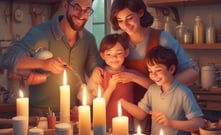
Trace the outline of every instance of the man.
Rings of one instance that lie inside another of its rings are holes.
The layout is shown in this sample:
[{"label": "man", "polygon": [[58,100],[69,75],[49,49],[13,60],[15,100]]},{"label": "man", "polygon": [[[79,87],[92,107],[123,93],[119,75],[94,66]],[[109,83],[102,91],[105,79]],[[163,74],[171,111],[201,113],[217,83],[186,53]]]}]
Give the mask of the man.
[{"label": "man", "polygon": [[[93,0],[67,0],[64,4],[65,14],[45,23],[32,27],[22,40],[13,45],[3,56],[1,60],[1,66],[10,70],[16,71],[21,70],[31,69],[32,72],[26,77],[28,84],[32,84],[29,88],[29,93],[31,113],[33,115],[41,115],[46,113],[48,107],[57,112],[59,111],[59,86],[63,85],[63,72],[67,65],[71,67],[74,70],[67,70],[67,82],[70,86],[71,90],[71,107],[78,104],[76,98],[76,96],[82,82],[85,82],[85,74],[89,75],[95,67],[99,65],[100,60],[94,36],[85,29],[84,26],[90,16],[93,12],[92,5]],[[46,59],[40,59],[32,56],[34,56],[41,51],[48,52],[41,55],[47,55],[52,53],[53,57],[46,57]]]}]

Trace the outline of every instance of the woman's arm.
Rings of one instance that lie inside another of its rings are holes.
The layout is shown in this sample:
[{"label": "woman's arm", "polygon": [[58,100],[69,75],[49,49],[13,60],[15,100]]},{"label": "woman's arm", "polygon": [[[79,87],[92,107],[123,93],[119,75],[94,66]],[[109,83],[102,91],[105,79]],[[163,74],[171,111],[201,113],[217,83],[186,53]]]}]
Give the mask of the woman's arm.
[{"label": "woman's arm", "polygon": [[141,73],[137,71],[133,70],[133,72],[122,72],[118,74],[118,75],[120,79],[121,77],[120,82],[125,83],[132,82],[136,83],[141,86],[147,89],[148,89],[151,84],[153,84],[153,81],[149,79],[147,75],[146,76]]},{"label": "woman's arm", "polygon": [[190,67],[191,68],[188,68],[184,70],[176,75],[176,79],[181,83],[188,85],[190,85],[194,83],[197,79],[198,77],[198,73],[194,68]]},{"label": "woman's arm", "polygon": [[183,121],[174,120],[171,120],[170,125],[172,127],[180,130],[192,132],[194,131],[198,131],[200,127],[205,127],[206,122],[205,121],[203,118],[199,117],[196,117],[189,120]]}]

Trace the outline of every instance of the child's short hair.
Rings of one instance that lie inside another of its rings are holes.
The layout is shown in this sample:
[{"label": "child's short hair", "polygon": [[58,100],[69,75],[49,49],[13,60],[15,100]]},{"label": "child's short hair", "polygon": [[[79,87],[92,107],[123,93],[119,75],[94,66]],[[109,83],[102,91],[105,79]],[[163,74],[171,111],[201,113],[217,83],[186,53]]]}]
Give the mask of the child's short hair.
[{"label": "child's short hair", "polygon": [[146,65],[150,65],[152,66],[156,64],[162,64],[166,66],[168,69],[171,65],[175,65],[177,67],[178,62],[177,57],[175,53],[172,49],[167,48],[160,45],[158,45],[158,46],[151,49],[147,54],[145,58],[145,63]]},{"label": "child's short hair", "polygon": [[128,49],[128,40],[124,39],[126,38],[119,34],[110,34],[106,36],[102,39],[102,40],[100,44],[99,52],[104,52],[106,50],[110,49],[115,46],[117,42],[120,43],[125,50]]}]

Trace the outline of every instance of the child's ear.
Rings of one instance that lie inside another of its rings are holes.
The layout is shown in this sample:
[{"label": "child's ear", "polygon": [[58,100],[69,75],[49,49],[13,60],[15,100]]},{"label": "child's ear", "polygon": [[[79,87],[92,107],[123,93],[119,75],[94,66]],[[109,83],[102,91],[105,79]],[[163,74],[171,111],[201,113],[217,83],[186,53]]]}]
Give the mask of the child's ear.
[{"label": "child's ear", "polygon": [[68,2],[66,1],[67,2],[62,2],[62,8],[67,9],[68,7]]},{"label": "child's ear", "polygon": [[125,52],[125,57],[124,55],[125,59],[129,54],[130,53],[129,49],[126,49]]},{"label": "child's ear", "polygon": [[104,53],[102,52],[100,52],[100,56],[104,61]]},{"label": "child's ear", "polygon": [[176,68],[176,66],[174,64],[169,67],[169,71],[171,74],[175,74]]}]

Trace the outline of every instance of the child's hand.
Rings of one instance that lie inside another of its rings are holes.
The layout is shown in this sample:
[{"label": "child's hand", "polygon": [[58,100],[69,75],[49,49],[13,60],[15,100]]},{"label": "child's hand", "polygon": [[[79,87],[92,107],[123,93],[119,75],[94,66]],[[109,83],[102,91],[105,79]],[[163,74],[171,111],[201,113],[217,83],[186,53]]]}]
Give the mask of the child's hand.
[{"label": "child's hand", "polygon": [[117,83],[119,83],[120,79],[118,75],[116,73],[114,76],[113,74],[109,81],[108,88],[112,90],[114,90],[116,87]]},{"label": "child's hand", "polygon": [[152,119],[157,123],[161,125],[168,126],[170,126],[170,121],[166,115],[160,112],[156,112],[152,111],[151,113],[152,115]]},{"label": "child's hand", "polygon": [[74,106],[71,110],[71,121],[73,122],[77,122],[78,120],[78,106]]}]

